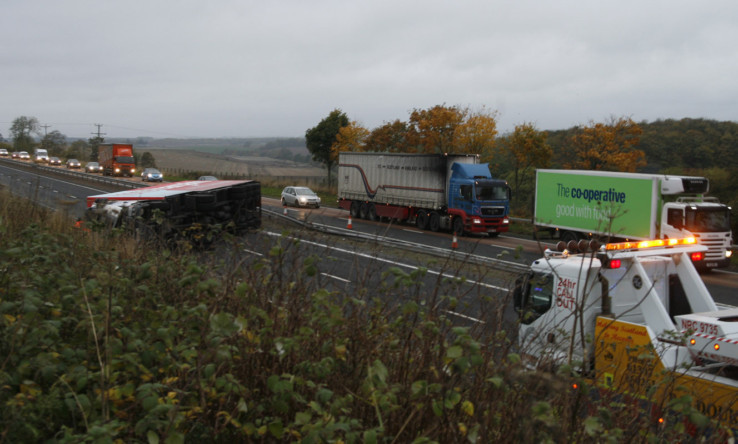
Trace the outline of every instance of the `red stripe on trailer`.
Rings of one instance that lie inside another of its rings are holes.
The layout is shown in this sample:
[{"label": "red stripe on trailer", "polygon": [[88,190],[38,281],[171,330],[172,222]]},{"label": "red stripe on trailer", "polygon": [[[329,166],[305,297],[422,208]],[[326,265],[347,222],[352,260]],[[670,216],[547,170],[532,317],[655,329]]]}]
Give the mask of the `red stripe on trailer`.
[{"label": "red stripe on trailer", "polygon": [[206,191],[252,182],[251,180],[217,180],[213,181],[186,181],[166,183],[152,186],[99,195],[89,196],[86,198],[87,208],[91,207],[97,199],[104,199],[122,201],[157,200],[161,200],[174,195]]}]

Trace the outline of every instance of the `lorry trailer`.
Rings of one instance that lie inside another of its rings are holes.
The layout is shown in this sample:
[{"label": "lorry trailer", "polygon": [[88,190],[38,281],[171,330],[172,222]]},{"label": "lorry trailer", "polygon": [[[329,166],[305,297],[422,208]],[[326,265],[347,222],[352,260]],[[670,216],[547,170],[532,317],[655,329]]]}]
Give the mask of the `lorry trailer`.
[{"label": "lorry trailer", "polygon": [[125,227],[145,236],[166,241],[212,233],[214,229],[239,233],[249,229],[255,229],[261,227],[261,190],[259,182],[248,180],[218,180],[214,181],[190,181],[176,182],[87,197],[87,219],[102,223],[109,227]]},{"label": "lorry trailer", "polygon": [[615,390],[637,399],[646,399],[657,405],[669,406],[669,401],[690,396],[696,409],[720,423],[734,429],[738,429],[738,308],[716,305],[689,258],[693,255],[702,253],[707,249],[693,238],[672,238],[632,242],[611,243],[598,248],[589,241],[559,243],[558,251],[546,250],[544,257],[533,262],[528,273],[518,279],[514,292],[514,305],[520,316],[518,341],[522,357],[530,368],[554,368],[567,363],[596,382],[599,387]]},{"label": "lorry trailer", "polygon": [[460,235],[467,233],[486,233],[493,237],[508,230],[510,189],[506,181],[492,178],[488,165],[479,163],[479,156],[472,154],[421,154],[354,152],[340,152],[338,166],[338,207],[349,210],[352,217],[373,220],[385,218],[406,222],[414,222],[419,229],[448,230]]},{"label": "lorry trailer", "polygon": [[723,268],[729,265],[733,238],[730,227],[730,216],[731,208],[713,198],[704,196],[709,190],[709,181],[705,177],[578,170],[553,170],[539,169],[536,173],[534,223],[538,231],[549,231],[554,238],[559,238],[565,242],[596,237],[605,240],[639,240],[695,237],[699,243],[708,247],[703,255],[694,256],[698,259],[695,265],[702,269]]}]

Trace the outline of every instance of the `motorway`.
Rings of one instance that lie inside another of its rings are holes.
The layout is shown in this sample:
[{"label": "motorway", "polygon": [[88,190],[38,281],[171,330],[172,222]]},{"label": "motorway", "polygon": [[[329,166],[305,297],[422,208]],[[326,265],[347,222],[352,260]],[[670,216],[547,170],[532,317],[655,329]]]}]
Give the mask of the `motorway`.
[{"label": "motorway", "polygon": [[[461,292],[475,291],[507,298],[507,290],[514,278],[525,266],[541,256],[544,249],[553,246],[509,235],[502,235],[495,239],[484,236],[458,236],[456,249],[451,234],[417,230],[414,226],[353,219],[349,230],[348,211],[327,207],[312,209],[283,208],[277,199],[263,198],[264,227],[259,234],[260,242],[250,239],[259,248],[253,250],[253,256],[268,255],[270,246],[293,237],[300,237],[302,246],[321,259],[323,281],[340,286],[356,286],[358,293],[371,286],[379,275],[398,269],[408,272],[419,269],[426,270],[426,285],[430,288],[442,281],[454,276],[465,280],[468,288]],[[85,212],[85,197],[121,189],[105,182],[99,175],[66,172],[61,167],[58,175],[49,175],[47,167],[33,168],[21,162],[2,159],[0,163],[0,184],[16,194],[32,199],[49,208],[61,209],[76,218]],[[738,306],[738,274],[725,271],[715,271],[701,275],[716,302]],[[466,310],[464,315],[476,319],[480,313]],[[389,258],[389,244],[395,245]],[[140,186],[140,180],[134,180],[136,186]],[[320,233],[328,231],[334,234]]]}]

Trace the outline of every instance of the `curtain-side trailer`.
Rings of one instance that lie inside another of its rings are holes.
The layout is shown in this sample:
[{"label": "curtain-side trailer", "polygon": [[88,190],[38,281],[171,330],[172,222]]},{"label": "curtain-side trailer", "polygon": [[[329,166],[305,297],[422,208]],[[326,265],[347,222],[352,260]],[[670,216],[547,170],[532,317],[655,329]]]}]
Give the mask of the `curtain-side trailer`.
[{"label": "curtain-side trailer", "polygon": [[493,179],[487,164],[479,164],[479,156],[472,154],[425,154],[340,152],[338,166],[338,189],[339,207],[350,211],[352,217],[373,220],[386,218],[415,223],[418,228],[435,231],[450,230],[457,234],[470,233],[487,233],[492,237],[508,230],[510,189],[505,180]]}]

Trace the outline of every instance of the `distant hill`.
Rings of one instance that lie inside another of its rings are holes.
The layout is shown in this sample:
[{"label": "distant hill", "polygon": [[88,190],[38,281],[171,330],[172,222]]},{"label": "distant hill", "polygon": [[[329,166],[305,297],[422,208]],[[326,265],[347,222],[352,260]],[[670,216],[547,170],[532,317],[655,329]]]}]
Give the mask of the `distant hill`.
[{"label": "distant hill", "polygon": [[[658,172],[670,169],[706,169],[717,167],[729,169],[738,169],[738,123],[729,121],[719,121],[704,119],[685,118],[680,120],[670,119],[648,122],[637,122],[643,130],[639,144],[636,148],[644,151],[647,158],[647,165],[642,172]],[[548,131],[548,141],[554,150],[553,167],[560,168],[571,154],[566,146],[569,137],[575,133],[576,127],[564,130]]]}]

